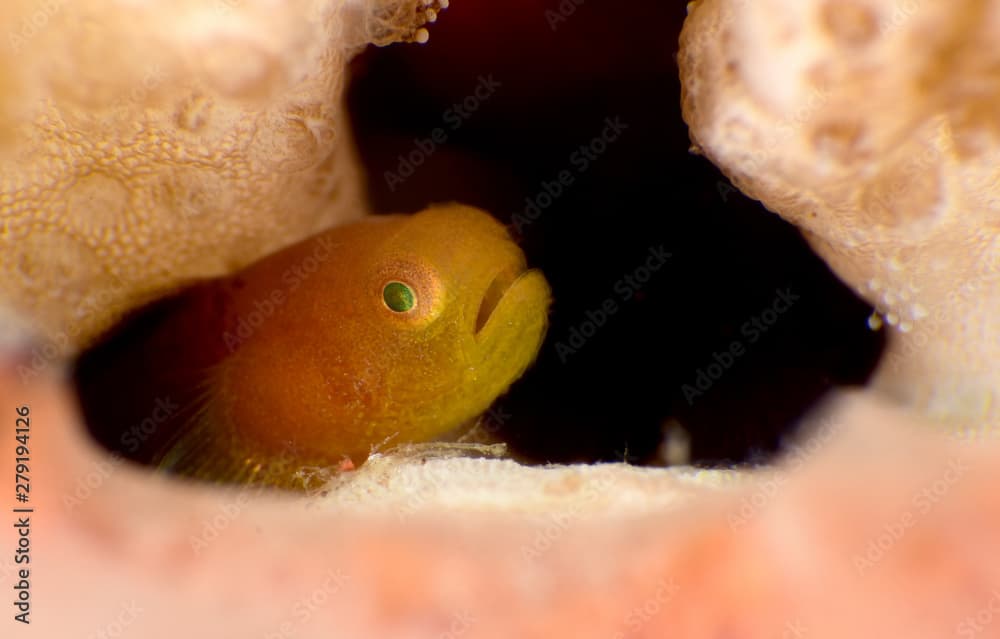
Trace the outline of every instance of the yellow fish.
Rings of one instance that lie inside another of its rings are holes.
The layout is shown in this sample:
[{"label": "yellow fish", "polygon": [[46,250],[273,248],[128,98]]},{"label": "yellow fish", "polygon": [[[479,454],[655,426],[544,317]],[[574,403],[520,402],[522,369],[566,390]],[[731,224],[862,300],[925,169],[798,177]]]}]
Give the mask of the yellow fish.
[{"label": "yellow fish", "polygon": [[309,468],[362,463],[379,444],[428,441],[445,435],[476,418],[526,370],[536,356],[546,332],[551,290],[541,272],[527,269],[525,258],[504,227],[483,211],[460,205],[435,206],[417,214],[374,217],[332,229],[269,256],[230,277],[201,283],[146,311],[81,358],[75,374],[85,416],[99,440],[133,459],[158,464],[172,471],[212,480],[303,487],[309,482]]}]

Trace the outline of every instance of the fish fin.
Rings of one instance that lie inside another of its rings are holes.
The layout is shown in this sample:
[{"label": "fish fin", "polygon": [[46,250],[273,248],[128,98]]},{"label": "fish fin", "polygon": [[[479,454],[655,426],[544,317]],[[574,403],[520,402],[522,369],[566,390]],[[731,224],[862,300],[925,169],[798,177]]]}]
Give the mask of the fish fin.
[{"label": "fish fin", "polygon": [[340,471],[337,465],[305,460],[295,454],[291,444],[283,453],[275,454],[255,449],[229,425],[221,415],[216,402],[215,371],[210,371],[197,402],[198,408],[187,423],[154,456],[153,463],[161,472],[189,477],[211,483],[267,486],[311,492],[319,490]]},{"label": "fish fin", "polygon": [[165,449],[155,462],[160,471],[218,484],[249,485],[262,486],[310,492],[320,491],[342,469],[335,464],[309,463],[287,453],[276,455],[252,450],[235,433],[218,428],[206,419],[192,426]]}]

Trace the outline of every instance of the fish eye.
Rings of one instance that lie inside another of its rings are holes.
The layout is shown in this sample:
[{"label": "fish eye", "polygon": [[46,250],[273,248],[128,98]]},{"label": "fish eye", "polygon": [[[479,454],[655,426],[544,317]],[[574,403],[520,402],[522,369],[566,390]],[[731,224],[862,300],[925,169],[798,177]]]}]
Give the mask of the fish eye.
[{"label": "fish eye", "polygon": [[382,294],[385,305],[391,310],[398,313],[406,313],[413,309],[416,305],[416,296],[412,288],[404,283],[397,281],[391,281],[385,285]]}]

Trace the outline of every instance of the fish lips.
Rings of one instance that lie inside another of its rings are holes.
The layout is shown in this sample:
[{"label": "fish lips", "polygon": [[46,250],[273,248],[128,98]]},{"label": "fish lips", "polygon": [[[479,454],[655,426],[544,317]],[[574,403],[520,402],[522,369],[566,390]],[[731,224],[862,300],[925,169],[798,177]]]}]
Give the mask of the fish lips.
[{"label": "fish lips", "polygon": [[551,290],[541,271],[534,269],[526,269],[522,264],[505,268],[496,273],[484,292],[481,299],[473,327],[473,333],[479,342],[495,332],[495,327],[502,324],[516,330],[517,325],[537,323],[539,317],[546,318],[551,296]]}]

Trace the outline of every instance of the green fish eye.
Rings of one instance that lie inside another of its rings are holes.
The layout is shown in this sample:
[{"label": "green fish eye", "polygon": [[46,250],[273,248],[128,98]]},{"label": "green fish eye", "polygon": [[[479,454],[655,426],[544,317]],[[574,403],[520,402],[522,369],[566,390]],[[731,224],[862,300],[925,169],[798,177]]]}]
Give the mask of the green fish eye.
[{"label": "green fish eye", "polygon": [[395,281],[387,283],[383,290],[383,298],[384,302],[389,309],[398,313],[404,313],[413,309],[416,304],[416,297],[412,289],[402,282]]}]

